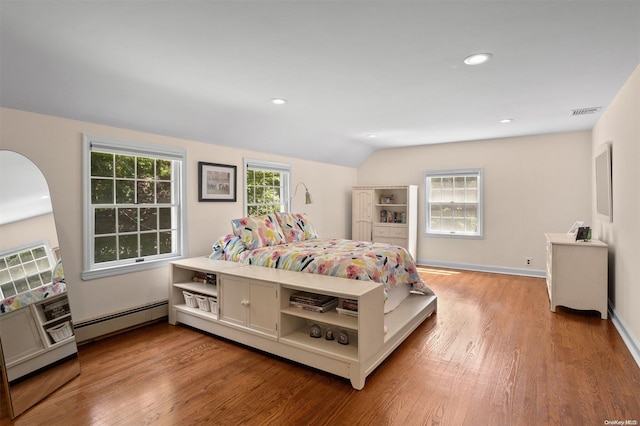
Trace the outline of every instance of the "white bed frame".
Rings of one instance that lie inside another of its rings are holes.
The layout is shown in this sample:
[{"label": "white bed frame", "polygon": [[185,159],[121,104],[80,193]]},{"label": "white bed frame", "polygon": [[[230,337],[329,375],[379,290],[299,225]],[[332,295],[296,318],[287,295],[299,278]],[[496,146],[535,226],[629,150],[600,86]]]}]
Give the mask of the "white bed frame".
[{"label": "white bed frame", "polygon": [[[364,387],[366,377],[379,365],[424,321],[437,310],[437,296],[412,294],[390,313],[383,314],[384,301],[382,284],[306,273],[281,270],[205,258],[192,258],[172,263],[169,287],[169,322],[174,325],[181,323],[296,362],[304,364],[349,379],[353,387],[359,390]],[[304,291],[358,300],[359,317],[340,314],[334,310],[323,313],[313,312],[289,306],[289,296],[296,291]],[[216,285],[192,281],[196,272],[205,273],[216,279]],[[183,291],[199,297],[199,306],[188,306]],[[322,338],[310,337],[310,329],[315,323],[322,328]],[[349,345],[338,344],[339,332],[348,333]],[[333,330],[336,340],[324,339],[327,329]]]}]

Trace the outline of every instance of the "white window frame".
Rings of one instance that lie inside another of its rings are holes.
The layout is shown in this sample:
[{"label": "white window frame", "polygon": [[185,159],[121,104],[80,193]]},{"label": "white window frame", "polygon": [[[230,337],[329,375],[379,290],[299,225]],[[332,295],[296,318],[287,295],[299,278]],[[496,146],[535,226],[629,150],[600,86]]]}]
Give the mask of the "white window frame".
[{"label": "white window frame", "polygon": [[248,217],[249,200],[248,194],[249,186],[247,180],[247,170],[260,170],[277,172],[282,173],[280,201],[280,211],[285,212],[290,212],[291,192],[291,165],[289,164],[256,159],[244,158],[243,172],[244,188],[244,215]]},{"label": "white window frame", "polygon": [[[106,137],[83,134],[83,213],[84,217],[83,232],[84,249],[82,279],[87,280],[140,271],[164,266],[176,259],[185,257],[187,253],[186,237],[187,233],[186,172],[186,150],[182,148],[129,141]],[[94,239],[93,224],[94,220],[91,202],[91,154],[93,150],[113,153],[117,154],[143,156],[176,161],[173,172],[175,183],[172,189],[173,195],[177,205],[177,215],[172,218],[176,224],[175,250],[169,254],[115,261],[104,264],[94,262]]]},{"label": "white window frame", "polygon": [[[483,214],[484,203],[483,200],[483,189],[484,181],[482,168],[470,168],[468,169],[442,170],[434,171],[428,171],[424,173],[425,191],[425,235],[433,237],[459,238],[474,239],[484,239]],[[430,200],[431,190],[430,178],[441,177],[461,177],[464,176],[477,176],[478,180],[478,199],[476,203],[477,207],[477,213],[478,229],[476,233],[462,232],[443,232],[431,230],[431,208],[432,201]]]}]

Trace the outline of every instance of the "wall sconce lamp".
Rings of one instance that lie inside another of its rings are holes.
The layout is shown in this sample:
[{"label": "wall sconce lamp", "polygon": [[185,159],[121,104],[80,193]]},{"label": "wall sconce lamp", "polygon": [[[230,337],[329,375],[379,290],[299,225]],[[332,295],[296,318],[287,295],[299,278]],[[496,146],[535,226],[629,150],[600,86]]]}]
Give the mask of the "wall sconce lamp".
[{"label": "wall sconce lamp", "polygon": [[297,193],[299,186],[301,185],[304,187],[305,191],[305,204],[312,204],[312,199],[311,195],[308,190],[308,189],[304,183],[302,182],[300,182],[296,185],[293,196],[290,198],[293,199]]}]

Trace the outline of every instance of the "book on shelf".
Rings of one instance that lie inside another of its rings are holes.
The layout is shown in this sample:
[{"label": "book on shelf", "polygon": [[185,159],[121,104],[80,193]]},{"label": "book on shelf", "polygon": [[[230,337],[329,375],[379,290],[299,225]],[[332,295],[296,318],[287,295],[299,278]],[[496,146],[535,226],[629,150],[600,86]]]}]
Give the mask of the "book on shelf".
[{"label": "book on shelf", "polygon": [[341,308],[343,309],[357,312],[358,310],[358,300],[356,299],[343,299]]},{"label": "book on shelf", "polygon": [[309,304],[302,302],[291,300],[290,299],[289,306],[310,311],[323,313],[328,311],[338,306],[338,302],[337,298],[333,298],[333,299],[321,305],[317,305]]},{"label": "book on shelf", "polygon": [[348,310],[350,309],[345,309],[337,307],[336,310],[339,314],[341,314],[354,317],[358,317],[358,311]]},{"label": "book on shelf", "polygon": [[337,300],[335,297],[331,296],[313,293],[301,291],[291,294],[290,301],[301,303],[308,305],[315,306],[321,306],[329,302],[331,302],[335,299],[337,304]]}]

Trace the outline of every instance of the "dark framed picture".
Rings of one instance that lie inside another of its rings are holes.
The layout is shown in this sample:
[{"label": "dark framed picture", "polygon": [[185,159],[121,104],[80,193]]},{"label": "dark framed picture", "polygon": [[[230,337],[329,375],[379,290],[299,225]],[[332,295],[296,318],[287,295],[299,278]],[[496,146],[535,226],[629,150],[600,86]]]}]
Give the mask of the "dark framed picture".
[{"label": "dark framed picture", "polygon": [[234,165],[228,165],[203,162],[199,162],[199,201],[236,202],[236,197],[237,167]]}]

